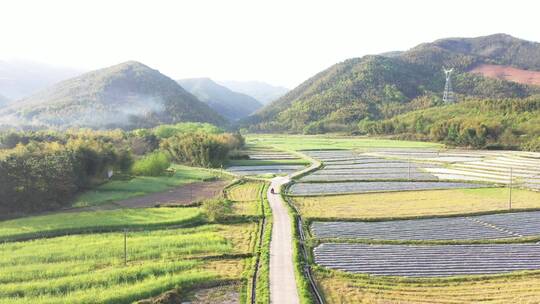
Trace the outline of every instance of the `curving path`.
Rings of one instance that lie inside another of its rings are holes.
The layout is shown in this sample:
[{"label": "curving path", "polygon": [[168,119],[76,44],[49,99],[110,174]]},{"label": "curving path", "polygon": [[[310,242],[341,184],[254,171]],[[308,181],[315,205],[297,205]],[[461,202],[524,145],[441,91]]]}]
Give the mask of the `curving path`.
[{"label": "curving path", "polygon": [[[275,177],[271,182],[267,195],[272,212],[273,220],[272,235],[270,247],[270,295],[271,303],[280,304],[294,304],[299,303],[299,299],[294,272],[293,257],[292,233],[291,220],[287,209],[286,204],[278,193],[283,184],[289,183],[289,179],[285,177]],[[276,190],[276,194],[270,193],[272,188]]]}]

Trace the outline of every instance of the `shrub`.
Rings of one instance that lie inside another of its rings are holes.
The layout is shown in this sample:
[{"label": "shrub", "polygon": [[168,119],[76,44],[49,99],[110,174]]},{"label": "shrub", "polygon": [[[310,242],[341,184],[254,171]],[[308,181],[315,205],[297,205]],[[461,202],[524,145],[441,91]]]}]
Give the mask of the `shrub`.
[{"label": "shrub", "polygon": [[244,142],[240,134],[232,134],[228,133],[220,134],[195,133],[193,134],[185,134],[177,135],[162,141],[161,148],[168,153],[172,160],[176,162],[183,163],[190,165],[204,167],[219,167],[224,164],[230,151],[240,148]]},{"label": "shrub", "polygon": [[170,161],[168,157],[165,153],[161,152],[154,152],[136,161],[133,165],[131,170],[134,175],[143,176],[159,176],[164,174],[165,170],[170,167]]},{"label": "shrub", "polygon": [[212,222],[220,222],[227,218],[232,212],[232,204],[229,200],[223,199],[210,199],[212,200],[207,200],[202,203],[202,207],[205,213],[208,220]]}]

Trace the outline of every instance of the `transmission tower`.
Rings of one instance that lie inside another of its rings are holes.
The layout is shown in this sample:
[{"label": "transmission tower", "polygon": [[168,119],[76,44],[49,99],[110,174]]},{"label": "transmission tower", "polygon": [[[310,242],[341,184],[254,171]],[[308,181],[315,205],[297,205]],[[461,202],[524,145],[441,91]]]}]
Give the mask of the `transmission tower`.
[{"label": "transmission tower", "polygon": [[453,67],[449,69],[443,68],[446,78],[446,82],[443,97],[443,102],[448,104],[453,103],[457,102],[456,101],[455,95],[452,88],[451,76],[453,71]]}]

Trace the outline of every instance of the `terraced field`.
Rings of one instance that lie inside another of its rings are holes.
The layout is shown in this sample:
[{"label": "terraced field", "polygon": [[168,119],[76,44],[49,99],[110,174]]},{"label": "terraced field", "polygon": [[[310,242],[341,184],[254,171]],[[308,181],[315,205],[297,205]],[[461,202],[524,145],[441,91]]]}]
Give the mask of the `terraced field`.
[{"label": "terraced field", "polygon": [[504,151],[461,151],[448,151],[429,156],[425,155],[399,153],[388,151],[378,151],[369,155],[384,157],[405,158],[436,163],[447,164],[447,167],[433,167],[425,170],[441,179],[448,180],[465,180],[491,182],[509,184],[511,180],[517,186],[540,190],[540,153],[528,152]]},{"label": "terraced field", "polygon": [[371,222],[314,222],[311,228],[315,237],[322,239],[328,239],[332,238],[343,239],[409,240],[419,241],[432,240],[479,240],[513,238],[519,237],[540,236],[540,212],[517,212],[491,215],[464,217],[438,218],[426,219]]},{"label": "terraced field", "polygon": [[467,275],[496,274],[524,270],[533,270],[540,269],[540,244],[505,244],[459,245],[379,245],[357,244],[323,243],[314,249],[315,263],[333,269],[356,273],[365,273],[373,275],[401,276],[412,277],[441,277]]}]

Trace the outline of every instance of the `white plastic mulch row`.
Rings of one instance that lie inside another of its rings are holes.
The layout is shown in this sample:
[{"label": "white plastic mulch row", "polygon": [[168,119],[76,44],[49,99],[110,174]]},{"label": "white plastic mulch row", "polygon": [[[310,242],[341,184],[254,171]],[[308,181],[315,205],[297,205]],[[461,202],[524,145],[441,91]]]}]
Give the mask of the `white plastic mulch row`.
[{"label": "white plastic mulch row", "polygon": [[401,181],[390,181],[386,182],[346,182],[324,183],[297,183],[290,187],[291,194],[296,195],[316,195],[333,194],[356,193],[378,192],[395,191],[430,190],[441,189],[472,188],[490,187],[490,185],[484,184],[479,184],[456,182],[433,182],[415,181],[411,182]]},{"label": "white plastic mulch row", "polygon": [[315,262],[319,265],[334,269],[357,273],[365,273],[373,275],[419,277],[443,277],[461,275],[493,274],[524,270],[533,270],[540,269],[540,244],[499,244],[455,245],[379,245],[332,243],[324,243],[314,249]]},{"label": "white plastic mulch row", "polygon": [[510,238],[540,235],[540,212],[523,212],[465,217],[458,217],[392,221],[370,222],[314,222],[311,228],[315,237],[320,238],[363,239],[392,240],[472,240],[495,239]]}]

